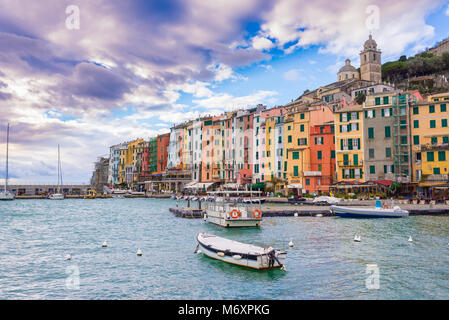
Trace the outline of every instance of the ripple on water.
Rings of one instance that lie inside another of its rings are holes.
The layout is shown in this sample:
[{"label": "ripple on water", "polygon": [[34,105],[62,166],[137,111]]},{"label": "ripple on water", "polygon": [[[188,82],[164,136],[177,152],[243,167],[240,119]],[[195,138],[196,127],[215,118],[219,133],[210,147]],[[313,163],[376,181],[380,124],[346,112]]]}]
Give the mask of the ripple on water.
[{"label": "ripple on water", "polygon": [[[167,209],[176,202],[165,199],[124,199],[68,200],[63,201],[19,200],[0,204],[0,298],[7,299],[317,299],[449,299],[448,232],[449,217],[411,217],[403,219],[346,219],[331,217],[301,217],[265,218],[260,229],[224,229],[206,223],[201,219],[182,219],[174,217]],[[276,270],[260,272],[224,263],[193,253],[196,246],[196,234],[202,231],[261,246],[273,246],[287,251],[287,272]],[[366,264],[378,264],[380,277],[380,290],[369,290],[366,286]],[[79,290],[66,286],[74,270],[79,270]],[[362,236],[360,244],[353,241],[354,233]],[[135,254],[138,248],[144,253],[140,258]],[[102,241],[107,241],[109,247],[101,248]],[[69,252],[73,260],[63,260]],[[287,245],[291,239],[295,243],[292,248]],[[414,243],[407,242],[409,236],[413,237]]]}]

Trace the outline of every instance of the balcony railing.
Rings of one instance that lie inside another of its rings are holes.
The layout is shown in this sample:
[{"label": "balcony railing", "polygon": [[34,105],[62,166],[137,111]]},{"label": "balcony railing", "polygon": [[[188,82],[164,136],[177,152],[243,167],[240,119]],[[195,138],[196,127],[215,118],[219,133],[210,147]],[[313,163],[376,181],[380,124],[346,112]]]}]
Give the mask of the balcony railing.
[{"label": "balcony railing", "polygon": [[348,160],[349,161],[338,161],[338,166],[342,167],[343,166],[353,166],[357,167],[359,166],[363,166],[363,161],[361,160],[359,160],[356,162]]}]

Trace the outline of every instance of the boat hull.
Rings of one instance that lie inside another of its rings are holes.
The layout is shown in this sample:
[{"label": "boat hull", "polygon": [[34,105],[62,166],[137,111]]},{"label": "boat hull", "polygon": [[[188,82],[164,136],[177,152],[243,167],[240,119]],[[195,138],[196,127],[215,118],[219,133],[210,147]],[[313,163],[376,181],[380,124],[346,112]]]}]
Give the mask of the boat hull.
[{"label": "boat hull", "polygon": [[[198,243],[200,249],[203,254],[213,259],[248,268],[259,270],[264,270],[280,268],[281,266],[276,260],[270,268],[269,264],[269,259],[267,254],[262,254],[258,255],[254,254],[247,254],[239,252],[231,252],[225,248],[219,249],[209,246],[203,242],[201,238],[201,234],[199,234],[197,238]],[[282,251],[276,251],[276,257],[283,266],[286,257],[286,253]],[[219,255],[219,252],[225,254],[223,255]],[[235,258],[237,256],[240,258]]]},{"label": "boat hull", "polygon": [[235,219],[228,217],[226,213],[219,211],[210,210],[206,210],[206,221],[214,224],[220,226],[227,228],[244,227],[260,227],[262,218],[237,218]]},{"label": "boat hull", "polygon": [[64,200],[64,195],[62,194],[53,194],[49,196],[48,199],[51,200]]},{"label": "boat hull", "polygon": [[374,208],[359,208],[351,207],[331,206],[330,208],[333,213],[338,216],[348,218],[399,218],[408,216],[408,211],[399,209],[399,210],[392,209]]},{"label": "boat hull", "polygon": [[15,197],[12,193],[8,192],[4,193],[6,192],[1,192],[0,195],[0,201],[10,201],[15,199]]}]

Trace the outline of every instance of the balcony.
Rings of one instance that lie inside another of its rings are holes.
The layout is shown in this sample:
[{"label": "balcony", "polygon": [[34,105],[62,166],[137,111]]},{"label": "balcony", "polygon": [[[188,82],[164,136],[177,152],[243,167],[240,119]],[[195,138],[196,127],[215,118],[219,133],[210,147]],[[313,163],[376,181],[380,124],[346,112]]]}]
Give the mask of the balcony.
[{"label": "balcony", "polygon": [[421,151],[428,151],[445,150],[449,150],[449,144],[447,143],[443,143],[445,144],[437,144],[431,145],[433,144],[420,145],[420,147],[418,149]]},{"label": "balcony", "polygon": [[349,161],[338,161],[338,166],[341,167],[347,166],[348,167],[358,167],[363,166],[363,161],[361,160],[357,161],[357,163],[356,163],[353,161],[347,160]]}]

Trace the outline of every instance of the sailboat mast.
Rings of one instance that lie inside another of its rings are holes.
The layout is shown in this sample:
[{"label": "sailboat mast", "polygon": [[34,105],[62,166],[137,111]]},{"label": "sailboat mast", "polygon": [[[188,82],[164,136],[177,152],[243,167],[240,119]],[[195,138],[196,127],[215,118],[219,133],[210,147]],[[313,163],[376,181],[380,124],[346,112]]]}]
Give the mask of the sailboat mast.
[{"label": "sailboat mast", "polygon": [[58,143],[58,193],[60,193],[60,147]]},{"label": "sailboat mast", "polygon": [[9,122],[7,125],[7,135],[6,152],[6,163],[5,180],[5,188],[4,192],[8,191],[7,190],[8,184],[8,158],[9,140]]}]

